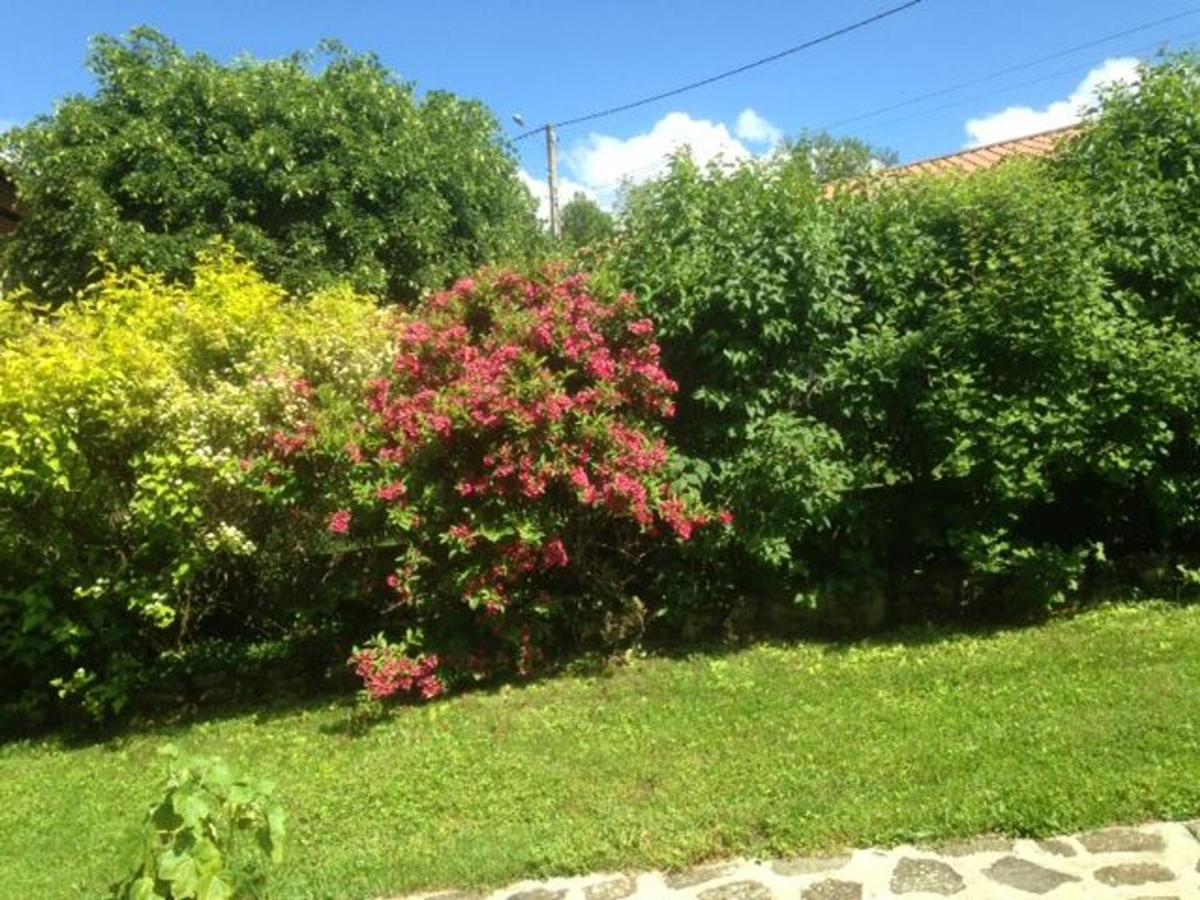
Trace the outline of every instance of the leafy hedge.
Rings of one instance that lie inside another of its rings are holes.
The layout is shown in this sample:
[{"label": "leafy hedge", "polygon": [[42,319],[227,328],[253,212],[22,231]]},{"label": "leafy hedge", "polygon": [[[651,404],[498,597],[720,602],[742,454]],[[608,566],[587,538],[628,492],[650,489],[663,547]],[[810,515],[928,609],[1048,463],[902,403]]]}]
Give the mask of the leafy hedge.
[{"label": "leafy hedge", "polygon": [[1196,549],[1197,427],[1196,261],[1200,83],[1196,60],[1182,57],[1145,72],[1141,89],[1114,88],[1084,135],[1052,162],[1014,163],[971,177],[855,181],[826,199],[820,185],[780,160],[702,171],[681,157],[666,178],[634,192],[606,267],[615,281],[640,295],[660,325],[667,368],[681,383],[680,416],[671,431],[715,501],[730,506],[740,522],[738,555],[727,562],[746,590],[824,604],[863,621],[889,614],[916,616],[1040,609],[1076,593],[1112,556],[1188,553]]},{"label": "leafy hedge", "polygon": [[543,659],[575,648],[626,643],[648,630],[686,636],[813,611],[837,622],[1039,613],[1079,595],[1112,570],[1148,556],[1182,564],[1200,548],[1200,343],[1197,297],[1200,67],[1181,57],[1146,72],[1139,90],[1113,88],[1085,134],[1051,161],[1016,162],[967,178],[857,180],[829,197],[808,168],[783,158],[703,171],[680,157],[665,178],[631,192],[614,240],[591,251],[596,277],[484,271],[401,312],[339,288],[297,302],[222,249],[206,253],[189,288],[136,271],[107,277],[80,302],[51,315],[23,296],[0,301],[0,706],[27,717],[44,708],[52,690],[102,715],[195,658],[245,666],[320,637],[349,654],[371,697],[430,696],[492,672],[528,673]]},{"label": "leafy hedge", "polygon": [[0,302],[8,334],[0,353],[0,705],[27,716],[44,707],[49,687],[98,716],[119,709],[185,658],[229,660],[223,642],[291,641],[319,632],[337,642],[385,627],[402,641],[379,638],[357,660],[377,659],[391,673],[421,664],[425,691],[501,669],[527,673],[555,649],[623,638],[646,611],[634,594],[638,550],[660,534],[683,540],[718,518],[675,485],[671,457],[655,422],[673,411],[674,384],[660,368],[652,323],[638,315],[634,298],[590,291],[581,276],[562,281],[489,272],[428,298],[412,314],[386,309],[343,289],[296,303],[222,248],[203,257],[190,288],[137,272],[109,276],[85,299],[47,317],[20,298]]},{"label": "leafy hedge", "polygon": [[435,90],[418,98],[413,85],[400,80],[373,56],[352,54],[335,42],[324,42],[320,56],[301,54],[267,62],[245,56],[225,65],[203,54],[188,54],[159,32],[138,27],[126,39],[95,38],[88,61],[98,86],[94,96],[69,96],[50,114],[0,137],[0,152],[28,211],[21,229],[0,244],[0,285],[29,287],[45,302],[63,303],[93,280],[102,261],[123,269],[136,266],[174,278],[188,277],[196,253],[217,235],[229,241],[265,275],[291,292],[308,292],[342,282],[389,299],[410,301],[483,263],[522,258],[540,243],[533,199],[518,178],[517,163],[494,116],[484,105]]}]

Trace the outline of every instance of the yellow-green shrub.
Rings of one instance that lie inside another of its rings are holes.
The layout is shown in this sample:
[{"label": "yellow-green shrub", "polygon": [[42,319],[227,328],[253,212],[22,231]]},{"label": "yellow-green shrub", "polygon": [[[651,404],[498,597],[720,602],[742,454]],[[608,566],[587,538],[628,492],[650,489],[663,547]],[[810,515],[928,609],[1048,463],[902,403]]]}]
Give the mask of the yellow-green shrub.
[{"label": "yellow-green shrub", "polygon": [[329,291],[298,304],[227,252],[219,249],[201,258],[192,287],[175,286],[140,272],[108,276],[81,300],[48,317],[25,296],[0,300],[3,342],[0,346],[0,704],[39,708],[52,684],[60,694],[76,694],[95,711],[120,707],[148,662],[199,634],[219,634],[237,625],[241,634],[276,633],[304,612],[288,599],[318,553],[305,529],[294,527],[287,493],[266,491],[244,473],[243,456],[265,442],[309,392],[323,391],[326,410],[338,410],[341,391],[356,399],[364,380],[387,361],[386,312],[346,289]]}]

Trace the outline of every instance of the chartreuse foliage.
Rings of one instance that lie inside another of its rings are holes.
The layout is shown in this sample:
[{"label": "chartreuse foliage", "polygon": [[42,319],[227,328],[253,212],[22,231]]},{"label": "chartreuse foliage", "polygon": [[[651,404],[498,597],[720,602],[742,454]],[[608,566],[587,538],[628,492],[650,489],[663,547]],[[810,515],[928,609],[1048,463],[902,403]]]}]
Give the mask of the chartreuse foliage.
[{"label": "chartreuse foliage", "polygon": [[1147,72],[1138,91],[1113,89],[1086,134],[1054,162],[1013,163],[977,176],[857,182],[825,199],[815,179],[785,159],[704,171],[679,158],[666,178],[633,191],[606,267],[617,281],[640,295],[661,328],[666,368],[681,384],[680,415],[670,430],[708,491],[739,518],[740,549],[753,563],[742,583],[757,592],[767,585],[802,600],[837,599],[875,618],[885,602],[894,612],[925,617],[967,608],[1003,612],[1044,608],[1073,594],[1108,561],[1139,553],[1188,554],[1200,547],[1196,520],[1200,354],[1194,329],[1198,240],[1195,196],[1200,160],[1195,111],[1200,95],[1196,61],[1182,57]]},{"label": "chartreuse foliage", "polygon": [[286,831],[284,810],[271,801],[272,783],[235,775],[222,760],[181,756],[172,744],[158,750],[173,762],[163,797],[151,805],[142,823],[128,836],[128,873],[112,886],[112,900],[231,900],[259,895],[267,877],[258,857],[265,857],[274,864],[283,862]]},{"label": "chartreuse foliage", "polygon": [[1144,602],[994,634],[966,635],[926,629],[850,644],[759,645],[739,652],[636,659],[605,674],[550,679],[401,710],[353,739],[344,733],[348,702],[264,706],[190,725],[128,729],[118,742],[78,743],[51,740],[0,745],[0,896],[6,900],[95,898],[112,877],[122,823],[158,797],[156,749],[168,741],[271,777],[288,812],[288,859],[270,869],[270,895],[291,900],[388,897],[504,884],[554,874],[653,869],[733,856],[766,858],[993,833],[1040,837],[1126,822],[1195,818],[1200,812],[1195,739],[1200,706],[1200,608]]},{"label": "chartreuse foliage", "polygon": [[123,269],[134,265],[175,279],[189,276],[195,253],[216,235],[231,241],[265,275],[291,291],[306,292],[343,281],[386,298],[409,300],[482,263],[523,256],[540,241],[532,198],[517,177],[517,165],[490,110],[442,91],[420,97],[371,55],[358,56],[329,41],[318,58],[300,54],[272,62],[243,57],[224,65],[203,54],[188,55],[162,34],[140,27],[124,40],[100,36],[93,44],[88,64],[98,84],[96,95],[66,97],[51,114],[9,133],[1,149],[29,214],[18,232],[0,244],[0,273],[6,286],[26,285],[44,301],[62,302],[94,278],[101,258]]},{"label": "chartreuse foliage", "polygon": [[223,252],[202,259],[192,287],[172,286],[141,272],[109,276],[84,299],[47,318],[18,297],[0,301],[3,318],[10,322],[0,353],[0,699],[32,713],[53,689],[98,713],[120,709],[159,657],[203,637],[235,634],[240,641],[278,634],[278,628],[320,608],[314,572],[319,571],[319,523],[307,527],[284,495],[253,479],[243,459],[272,442],[280,422],[308,413],[301,395],[322,390],[335,410],[338,396],[357,399],[363,383],[386,363],[389,338],[375,303],[344,290],[329,291],[304,303],[286,302],[283,292]]}]

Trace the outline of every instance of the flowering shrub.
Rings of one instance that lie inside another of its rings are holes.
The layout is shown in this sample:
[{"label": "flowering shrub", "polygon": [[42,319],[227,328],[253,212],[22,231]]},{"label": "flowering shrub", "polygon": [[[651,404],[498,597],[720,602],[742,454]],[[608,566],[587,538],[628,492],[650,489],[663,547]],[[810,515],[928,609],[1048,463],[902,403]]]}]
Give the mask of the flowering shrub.
[{"label": "flowering shrub", "polygon": [[440,673],[441,660],[436,654],[412,655],[408,648],[411,641],[399,644],[391,643],[384,634],[379,634],[366,647],[356,650],[352,660],[356,675],[362,680],[367,697],[373,701],[381,701],[401,695],[417,696],[424,700],[434,700],[445,692],[445,684]]},{"label": "flowering shrub", "polygon": [[688,542],[700,529],[729,519],[704,508],[673,483],[670,453],[655,424],[673,414],[676,385],[662,370],[652,322],[640,316],[632,295],[604,296],[580,276],[530,279],[506,272],[489,272],[430,297],[396,323],[396,354],[389,375],[370,383],[356,437],[344,448],[349,490],[326,519],[326,530],[349,553],[386,544],[394,554],[384,578],[389,607],[412,632],[402,646],[379,641],[357,651],[351,661],[372,698],[404,694],[430,699],[456,680],[506,669],[529,675],[550,648],[580,627],[582,595],[594,601],[599,572],[643,540],[660,536]]}]

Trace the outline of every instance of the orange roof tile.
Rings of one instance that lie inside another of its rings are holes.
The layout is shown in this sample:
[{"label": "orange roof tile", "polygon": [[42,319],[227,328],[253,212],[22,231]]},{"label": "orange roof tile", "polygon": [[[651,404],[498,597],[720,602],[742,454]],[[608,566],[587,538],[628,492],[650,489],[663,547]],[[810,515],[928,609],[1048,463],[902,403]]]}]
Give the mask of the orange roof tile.
[{"label": "orange roof tile", "polygon": [[992,167],[1011,157],[1041,157],[1051,155],[1063,140],[1068,139],[1079,133],[1081,126],[1073,125],[1041,133],[969,149],[935,158],[915,162],[891,168],[882,173],[890,177],[902,177],[910,175],[933,175],[954,172],[969,173]]},{"label": "orange roof tile", "polygon": [[[958,174],[969,174],[993,167],[1006,160],[1016,157],[1043,157],[1053,154],[1062,142],[1076,136],[1082,130],[1080,125],[1072,125],[1032,135],[972,148],[941,156],[896,166],[882,171],[875,177],[888,178],[905,178],[911,176]],[[848,189],[853,192],[863,185],[862,178],[826,184],[822,195],[829,197]]]}]

